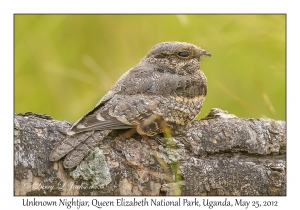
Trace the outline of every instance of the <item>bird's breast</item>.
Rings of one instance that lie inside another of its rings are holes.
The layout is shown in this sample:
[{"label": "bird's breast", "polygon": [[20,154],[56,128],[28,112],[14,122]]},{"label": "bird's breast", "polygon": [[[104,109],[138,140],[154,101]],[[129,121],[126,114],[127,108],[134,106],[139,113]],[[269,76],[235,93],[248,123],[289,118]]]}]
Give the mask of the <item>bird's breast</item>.
[{"label": "bird's breast", "polygon": [[201,109],[205,96],[201,95],[191,98],[179,96],[159,97],[155,98],[156,104],[156,109],[152,112],[159,115],[163,117],[164,120],[171,124],[184,125],[188,123],[194,119],[197,116]]}]

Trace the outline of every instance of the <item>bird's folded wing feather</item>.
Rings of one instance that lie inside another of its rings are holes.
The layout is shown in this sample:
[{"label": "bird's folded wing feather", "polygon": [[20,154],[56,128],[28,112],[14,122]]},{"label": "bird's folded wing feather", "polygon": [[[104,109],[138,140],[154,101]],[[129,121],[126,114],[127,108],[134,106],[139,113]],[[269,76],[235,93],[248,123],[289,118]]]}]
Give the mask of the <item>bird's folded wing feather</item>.
[{"label": "bird's folded wing feather", "polygon": [[70,131],[76,133],[95,130],[107,130],[124,129],[136,127],[134,125],[130,124],[126,124],[120,121],[115,117],[106,114],[106,118],[103,118],[100,114],[102,108],[115,96],[116,92],[112,89],[106,94],[90,112],[85,115],[80,119],[71,127]]}]

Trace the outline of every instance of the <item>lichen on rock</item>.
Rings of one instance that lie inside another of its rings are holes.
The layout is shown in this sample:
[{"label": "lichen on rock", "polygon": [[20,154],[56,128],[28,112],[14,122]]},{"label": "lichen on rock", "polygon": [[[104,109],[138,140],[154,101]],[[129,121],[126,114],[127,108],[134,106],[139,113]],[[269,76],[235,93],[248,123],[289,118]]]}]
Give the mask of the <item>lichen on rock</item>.
[{"label": "lichen on rock", "polygon": [[96,148],[89,153],[82,162],[78,165],[76,169],[70,173],[70,176],[75,180],[82,176],[83,179],[91,182],[91,188],[94,188],[101,189],[108,185],[111,181],[111,177],[107,163],[106,164],[105,156],[102,152],[97,146]]}]

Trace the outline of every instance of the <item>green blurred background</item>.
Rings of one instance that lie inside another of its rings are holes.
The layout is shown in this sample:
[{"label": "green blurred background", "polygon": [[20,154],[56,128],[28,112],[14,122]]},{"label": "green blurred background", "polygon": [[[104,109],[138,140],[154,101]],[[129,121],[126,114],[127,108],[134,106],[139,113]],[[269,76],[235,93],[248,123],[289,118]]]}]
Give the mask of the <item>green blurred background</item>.
[{"label": "green blurred background", "polygon": [[281,15],[14,15],[14,68],[14,86],[15,112],[20,113],[28,111],[47,114],[56,119],[75,121],[90,110],[113,85],[118,78],[129,69],[138,63],[155,44],[166,41],[183,41],[192,43],[202,47],[211,53],[212,57],[205,57],[202,62],[201,68],[208,78],[208,94],[201,113],[197,118],[202,118],[214,107],[224,109],[239,117],[252,118],[265,117],[286,120],[286,15]]}]

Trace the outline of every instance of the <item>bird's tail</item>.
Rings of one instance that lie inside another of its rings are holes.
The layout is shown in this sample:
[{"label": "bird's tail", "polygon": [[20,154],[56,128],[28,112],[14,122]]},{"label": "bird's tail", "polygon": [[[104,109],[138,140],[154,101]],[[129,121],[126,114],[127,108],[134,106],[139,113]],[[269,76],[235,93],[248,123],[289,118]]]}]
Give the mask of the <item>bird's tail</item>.
[{"label": "bird's tail", "polygon": [[102,131],[98,131],[94,132],[94,131],[79,133],[74,135],[68,136],[51,151],[49,159],[51,161],[56,161],[58,160],[67,154],[67,155],[64,160],[63,164],[65,168],[70,168],[74,167],[80,163],[82,159],[86,156],[88,152],[92,149],[101,141],[112,131],[110,130],[104,130]]}]

